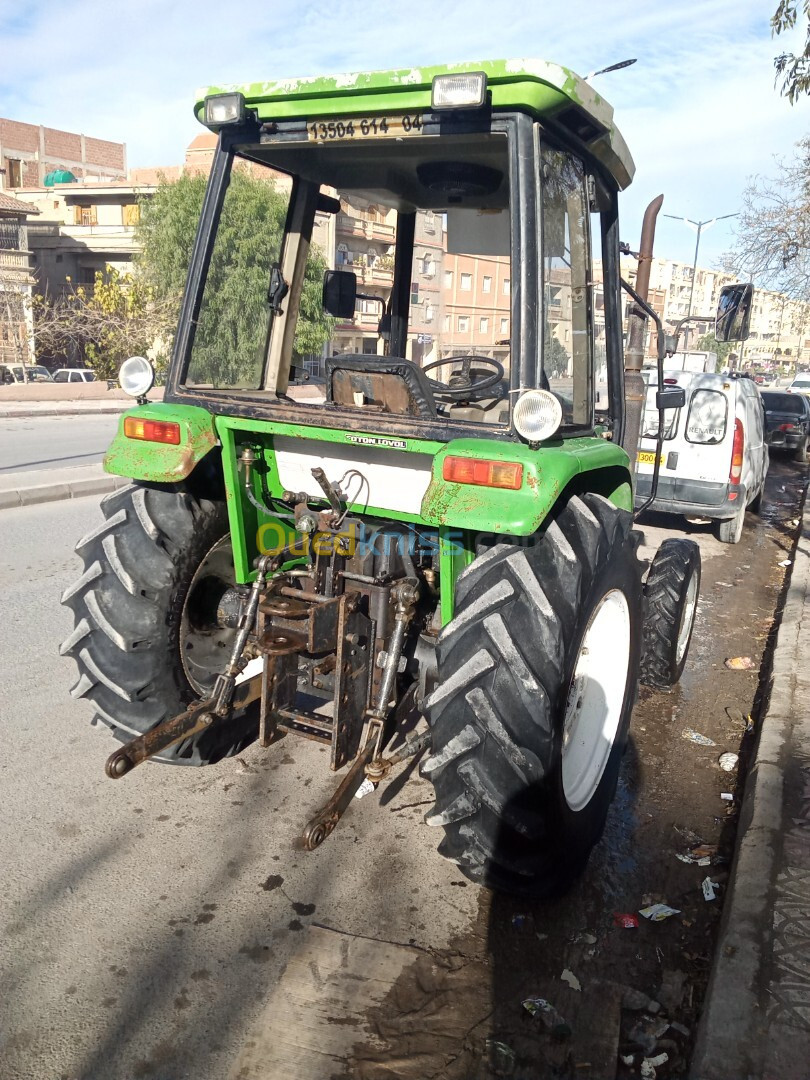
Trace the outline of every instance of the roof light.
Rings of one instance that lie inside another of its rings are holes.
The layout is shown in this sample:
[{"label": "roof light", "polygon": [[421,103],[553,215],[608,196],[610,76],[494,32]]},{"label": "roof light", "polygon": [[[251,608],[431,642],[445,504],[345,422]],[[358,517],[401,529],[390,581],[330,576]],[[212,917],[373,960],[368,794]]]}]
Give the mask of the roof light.
[{"label": "roof light", "polygon": [[136,398],[140,398],[147,394],[154,384],[155,380],[155,371],[148,359],[141,356],[133,356],[124,361],[121,365],[118,375],[119,383],[124,392]]},{"label": "roof light", "polygon": [[562,422],[562,407],[559,401],[551,392],[538,389],[532,389],[525,392],[518,397],[513,409],[513,425],[518,434],[529,443],[539,443],[551,437],[557,430]]},{"label": "roof light", "polygon": [[206,126],[215,130],[231,124],[241,124],[246,118],[246,108],[244,95],[238,91],[229,93],[207,96],[204,101],[204,122]]},{"label": "roof light", "polygon": [[135,416],[125,416],[123,430],[126,437],[135,439],[176,445],[180,443],[180,424],[175,422],[164,422],[145,419]]},{"label": "roof light", "polygon": [[474,72],[472,73],[439,75],[434,77],[432,84],[432,109],[437,110],[463,108],[481,108],[486,101],[487,79],[485,72]]},{"label": "roof light", "polygon": [[517,490],[522,486],[523,465],[519,463],[448,456],[443,461],[443,479],[451,482]]}]

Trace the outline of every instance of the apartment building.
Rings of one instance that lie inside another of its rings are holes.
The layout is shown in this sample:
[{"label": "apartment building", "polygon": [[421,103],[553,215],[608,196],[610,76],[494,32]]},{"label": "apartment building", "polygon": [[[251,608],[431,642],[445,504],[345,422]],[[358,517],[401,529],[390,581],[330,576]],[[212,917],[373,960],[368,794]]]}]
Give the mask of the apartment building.
[{"label": "apartment building", "polygon": [[502,362],[508,361],[510,346],[511,302],[511,272],[509,258],[501,256],[489,257],[445,254],[442,275],[442,355],[462,355],[473,353],[489,356]]},{"label": "apartment building", "polygon": [[0,193],[0,363],[19,364],[35,363],[32,304],[33,280],[28,235],[28,219],[38,214],[37,208],[5,193]]},{"label": "apartment building", "polygon": [[80,179],[90,177],[103,180],[126,179],[126,145],[49,127],[0,118],[0,190],[11,191],[42,186],[47,175],[57,170],[68,171]]},{"label": "apartment building", "polygon": [[156,191],[154,185],[133,185],[127,181],[60,183],[48,188],[21,189],[20,194],[38,210],[40,218],[29,226],[28,235],[39,292],[56,295],[66,288],[93,285],[97,272],[104,272],[108,265],[122,273],[128,272],[137,249],[136,230],[140,212],[139,202]]}]

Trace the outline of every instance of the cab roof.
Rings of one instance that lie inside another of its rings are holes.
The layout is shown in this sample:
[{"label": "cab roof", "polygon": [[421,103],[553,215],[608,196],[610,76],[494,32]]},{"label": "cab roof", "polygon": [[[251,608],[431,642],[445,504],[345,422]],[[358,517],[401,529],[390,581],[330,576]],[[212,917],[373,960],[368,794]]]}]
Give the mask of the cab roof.
[{"label": "cab roof", "polygon": [[438,75],[480,71],[486,73],[493,109],[527,111],[580,141],[603,166],[620,190],[628,187],[636,169],[626,143],[613,122],[613,108],[589,84],[568,68],[541,60],[517,59],[454,64],[407,69],[283,79],[273,81],[215,85],[198,91],[195,112],[201,121],[205,96],[241,91],[249,108],[255,110],[261,122],[369,115],[391,112],[430,111],[432,80]]}]

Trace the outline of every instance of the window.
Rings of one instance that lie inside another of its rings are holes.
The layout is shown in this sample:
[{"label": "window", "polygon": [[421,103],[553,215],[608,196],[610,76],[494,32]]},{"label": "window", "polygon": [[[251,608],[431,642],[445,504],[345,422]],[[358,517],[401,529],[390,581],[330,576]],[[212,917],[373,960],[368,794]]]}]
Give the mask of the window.
[{"label": "window", "polygon": [[452,289],[453,285],[453,280],[454,276],[452,271],[448,270],[445,270],[444,275],[444,289]]},{"label": "window", "polygon": [[504,317],[500,319],[500,331],[501,335],[507,335],[509,331],[509,322],[508,318]]},{"label": "window", "polygon": [[137,204],[124,204],[122,208],[122,221],[124,226],[133,227],[139,223],[140,219],[140,206]]},{"label": "window", "polygon": [[686,428],[686,440],[692,443],[711,445],[722,442],[726,432],[728,404],[726,395],[719,391],[699,389],[692,394]]},{"label": "window", "polygon": [[86,226],[93,226],[97,224],[96,210],[96,206],[84,206],[76,205],[74,208],[74,221],[75,225]]},{"label": "window", "polygon": [[430,278],[435,277],[435,264],[431,254],[427,253],[423,257],[421,270],[422,274]]},{"label": "window", "polygon": [[460,287],[461,291],[471,291],[472,287],[472,275],[469,273],[461,273],[460,278]]},{"label": "window", "polygon": [[433,321],[434,315],[434,310],[433,306],[429,301],[425,301],[425,322],[429,323]]},{"label": "window", "polygon": [[485,317],[481,317],[479,321],[479,332],[482,334],[487,334],[489,331],[489,318]]},{"label": "window", "polygon": [[482,283],[482,289],[483,293],[490,293],[492,289],[492,276],[483,276]]},{"label": "window", "polygon": [[435,233],[435,215],[433,211],[426,211],[424,215],[424,224],[425,230],[429,233]]},{"label": "window", "polygon": [[7,158],[5,162],[7,185],[10,188],[18,188],[22,186],[22,179],[21,160]]},{"label": "window", "polygon": [[445,315],[443,321],[443,328],[444,332],[451,332],[451,315]]},{"label": "window", "polygon": [[502,286],[502,294],[508,296],[510,293],[510,278],[504,278]]},{"label": "window", "polygon": [[590,311],[590,254],[588,242],[588,205],[583,165],[574,155],[544,147],[542,153],[544,181],[542,215],[543,289],[543,370],[548,386],[562,404],[564,425],[591,426],[593,407],[591,322]]},{"label": "window", "polygon": [[468,333],[470,329],[470,316],[459,316],[457,323],[458,333]]},{"label": "window", "polygon": [[21,251],[20,232],[21,234],[20,223],[17,219],[11,218],[0,218],[0,249]]}]

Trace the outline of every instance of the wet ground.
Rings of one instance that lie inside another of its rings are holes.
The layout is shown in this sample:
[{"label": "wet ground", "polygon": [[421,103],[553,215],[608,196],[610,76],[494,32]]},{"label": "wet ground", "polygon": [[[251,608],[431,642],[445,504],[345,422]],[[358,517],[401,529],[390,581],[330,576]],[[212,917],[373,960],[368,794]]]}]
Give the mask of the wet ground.
[{"label": "wet ground", "polygon": [[[400,980],[372,1023],[382,1044],[372,1052],[363,1044],[346,1075],[371,1079],[440,1076],[460,1080],[495,1077],[684,1077],[706,988],[733,849],[744,776],[767,687],[772,639],[782,597],[786,569],[797,528],[807,469],[774,456],[759,517],[749,513],[741,543],[732,547],[715,540],[711,525],[689,525],[681,519],[649,514],[642,523],[648,557],[666,535],[687,535],[700,543],[703,563],[701,596],[689,659],[680,685],[669,693],[642,689],[634,714],[630,744],[606,832],[579,884],[563,899],[543,905],[481,892],[478,925],[443,951],[419,959]],[[658,923],[642,918],[638,909],[662,903],[678,911]],[[539,997],[554,1007],[556,1016],[544,1009],[551,1028],[521,1003]],[[727,773],[717,765],[721,753],[739,754],[739,767]],[[748,656],[754,664],[748,671],[727,669],[725,660]],[[459,1036],[452,1052],[442,1036],[451,1029]],[[702,883],[709,878],[713,899],[704,898]],[[403,1043],[410,1048],[406,1062],[400,1057]],[[683,737],[690,728],[700,741]],[[452,884],[467,889],[461,877]]]},{"label": "wet ground", "polygon": [[[4,606],[0,629],[0,789],[4,795],[0,832],[0,1080],[216,1080],[241,1074],[240,1056],[257,1038],[273,996],[323,933],[408,953],[388,991],[359,1019],[345,1016],[322,989],[311,995],[292,1030],[322,1036],[311,1015],[325,1009],[324,1028],[347,1035],[341,1051],[314,1079],[401,1080],[568,1077],[640,1076],[642,1043],[660,1078],[683,1076],[706,984],[734,836],[737,804],[720,798],[738,792],[739,772],[722,773],[716,759],[725,751],[740,752],[744,768],[761,707],[760,674],[780,597],[807,470],[774,457],[761,519],[749,514],[742,542],[733,548],[714,540],[709,526],[686,527],[701,545],[704,577],[696,633],[683,684],[672,693],[643,693],[634,715],[633,737],[607,831],[583,878],[565,899],[539,906],[477,890],[435,852],[438,836],[421,822],[432,801],[431,785],[410,765],[376,797],[358,801],[319,851],[305,856],[291,847],[303,824],[335,789],[320,746],[293,738],[202,770],[143,767],[118,784],[105,779],[102,764],[113,746],[104,730],[90,728],[87,703],[69,697],[74,665],[56,653],[71,624],[57,597],[79,571],[72,543],[99,521],[98,499],[20,508],[0,514],[5,559],[0,569]],[[550,1001],[560,1016],[555,1033],[521,1005],[530,996]],[[643,525],[650,553],[681,519],[651,518]],[[660,924],[647,922],[637,912],[648,902],[666,902],[680,912]],[[253,1080],[304,1080],[296,1065],[283,1070],[244,1073]],[[712,849],[709,867],[678,861],[702,843]],[[752,670],[728,671],[722,662],[731,656],[751,656]],[[704,901],[700,883],[708,876],[719,886],[716,900]],[[716,742],[708,748],[682,738],[687,727]],[[615,913],[638,916],[638,927],[616,926]]]}]

